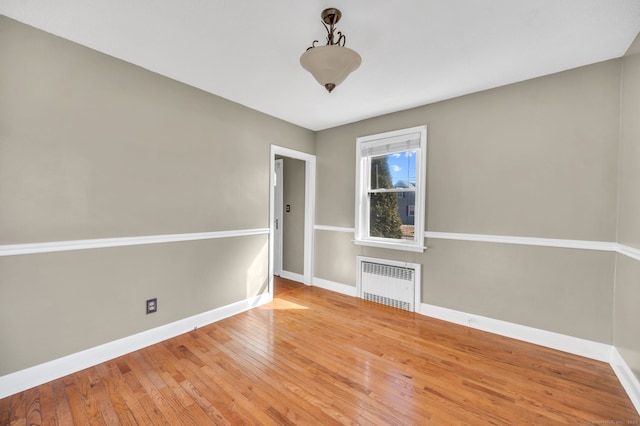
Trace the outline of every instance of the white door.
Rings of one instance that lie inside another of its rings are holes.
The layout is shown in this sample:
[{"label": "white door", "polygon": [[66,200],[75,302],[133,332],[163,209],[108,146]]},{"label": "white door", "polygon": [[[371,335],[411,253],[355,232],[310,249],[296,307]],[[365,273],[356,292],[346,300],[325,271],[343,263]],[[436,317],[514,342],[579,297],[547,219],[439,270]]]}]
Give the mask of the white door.
[{"label": "white door", "polygon": [[280,276],[282,271],[282,228],[283,206],[283,159],[276,159],[274,169],[275,171],[274,182],[274,246],[273,261],[274,275]]}]

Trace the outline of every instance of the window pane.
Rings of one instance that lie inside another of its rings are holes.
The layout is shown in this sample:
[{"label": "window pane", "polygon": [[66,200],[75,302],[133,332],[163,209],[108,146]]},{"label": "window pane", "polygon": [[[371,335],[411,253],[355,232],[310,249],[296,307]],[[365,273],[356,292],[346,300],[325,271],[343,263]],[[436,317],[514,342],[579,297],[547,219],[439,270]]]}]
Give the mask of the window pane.
[{"label": "window pane", "polygon": [[416,178],[416,150],[409,150],[386,155],[373,157],[372,156],[370,165],[371,175],[371,189],[409,188],[415,188]]},{"label": "window pane", "polygon": [[[407,192],[397,193],[373,193],[369,194],[370,206],[369,236],[394,239],[414,240],[414,224],[413,207],[415,204],[415,192]],[[404,194],[400,199],[397,194]],[[412,206],[411,210],[408,206]]]},{"label": "window pane", "polygon": [[427,126],[420,126],[407,129],[360,137],[356,141],[356,195],[355,244],[361,245],[419,252],[424,251],[424,216],[427,137]]}]

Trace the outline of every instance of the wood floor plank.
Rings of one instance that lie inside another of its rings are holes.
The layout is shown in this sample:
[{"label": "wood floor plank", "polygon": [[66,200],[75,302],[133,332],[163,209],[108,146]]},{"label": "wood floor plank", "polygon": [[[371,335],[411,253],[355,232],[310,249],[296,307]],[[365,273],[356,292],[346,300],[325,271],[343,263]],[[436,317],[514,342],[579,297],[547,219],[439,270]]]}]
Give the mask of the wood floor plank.
[{"label": "wood floor plank", "polygon": [[[269,424],[274,423],[264,410],[265,404],[252,392],[253,382],[245,380],[227,357],[215,351],[200,351],[201,343],[194,341],[192,332],[188,335],[179,336],[171,342],[165,342],[181,359],[179,365],[187,369],[184,376],[195,382],[199,381],[189,374],[194,373],[208,383],[208,388],[214,389],[216,399],[221,399],[223,403],[219,410],[227,419],[238,418],[238,423],[246,422],[252,424]],[[211,389],[201,389],[208,393]]]},{"label": "wood floor plank", "polygon": [[198,386],[187,380],[180,383],[183,388],[194,400],[210,420],[203,424],[212,423],[220,425],[229,425],[233,424],[231,420],[226,418],[215,406],[212,402],[212,400],[207,398],[201,391],[203,386]]},{"label": "wood floor plank", "polygon": [[97,384],[94,383],[89,375],[89,370],[87,369],[77,372],[74,376],[74,385],[78,392],[78,396],[85,408],[85,410],[89,420],[89,424],[94,425],[99,425],[104,423],[104,420],[100,412],[99,407],[100,402],[98,398],[96,398],[97,394],[93,392],[93,387]]},{"label": "wood floor plank", "polygon": [[640,424],[640,418],[608,364],[418,315],[278,278],[273,302],[41,386],[0,400],[0,424],[82,424],[165,425],[190,424],[316,425],[483,424]]},{"label": "wood floor plank", "polygon": [[43,423],[42,419],[41,404],[40,389],[37,387],[28,390],[25,392],[26,424],[30,425],[39,424]]},{"label": "wood floor plank", "polygon": [[153,369],[148,363],[144,354],[144,350],[132,353],[127,363],[132,373],[140,384],[143,391],[151,402],[160,412],[168,424],[179,424],[182,407],[173,396],[168,397],[160,391],[166,387],[166,385],[159,375],[160,372]]},{"label": "wood floor plank", "polygon": [[66,391],[65,378],[58,379],[50,382],[55,410],[57,424],[63,425],[66,424],[73,424],[73,417],[68,397],[67,398]]},{"label": "wood floor plank", "polygon": [[[77,424],[90,425],[90,415],[87,413],[85,404],[81,394],[76,385],[76,380],[81,380],[81,376],[77,373],[67,376],[63,379],[66,398],[68,402],[72,419],[72,424]],[[95,419],[91,419],[95,422]]]},{"label": "wood floor plank", "polygon": [[117,417],[120,424],[127,426],[136,425],[137,423],[134,416],[129,409],[123,396],[118,390],[118,383],[111,374],[108,363],[104,363],[95,367],[95,372],[98,374],[103,385],[106,396],[110,402],[114,412]]},{"label": "wood floor plank", "polygon": [[[52,386],[51,383],[47,383],[38,387],[40,394],[41,416],[41,423],[32,423],[35,424],[41,424],[47,426],[52,426],[57,425],[55,404]],[[0,425],[2,422],[0,419]]]},{"label": "wood floor plank", "polygon": [[[121,373],[123,381],[123,394],[131,393],[132,398],[126,398],[127,404],[131,410],[135,413],[136,418],[143,417],[148,417],[151,424],[158,425],[169,424],[161,412],[152,399],[152,395],[147,392],[138,379],[135,373],[130,367],[130,363],[134,362],[131,354],[117,360],[117,371],[112,371],[113,374]],[[136,410],[137,406],[141,406],[143,410]],[[147,424],[150,423],[140,421],[138,423]]]},{"label": "wood floor plank", "polygon": [[[237,359],[241,359],[246,363],[253,366],[257,375],[250,380],[264,382],[267,386],[273,389],[282,389],[275,394],[272,392],[259,392],[262,399],[269,403],[271,408],[281,413],[288,413],[285,417],[292,418],[297,421],[309,421],[314,420],[322,424],[328,424],[337,423],[332,417],[327,415],[320,405],[313,404],[302,406],[298,403],[299,397],[293,389],[297,389],[291,381],[292,377],[289,375],[281,375],[274,366],[273,360],[266,360],[250,348],[248,344],[237,345],[238,340],[233,338],[230,344],[225,345],[224,351],[231,357]],[[228,329],[229,337],[234,335],[232,331]],[[283,406],[281,401],[287,401],[287,405]]]},{"label": "wood floor plank", "polygon": [[104,423],[111,425],[120,425],[122,424],[118,415],[112,403],[117,403],[117,400],[113,400],[109,397],[105,382],[108,380],[108,375],[104,375],[100,373],[97,367],[93,367],[83,371],[87,377],[89,384],[89,390],[90,398],[95,400],[96,407]]},{"label": "wood floor plank", "polygon": [[[336,407],[339,402],[333,389],[329,390],[330,398],[324,398],[322,385],[317,384],[317,372],[313,372],[309,375],[309,368],[303,368],[295,363],[288,353],[284,352],[274,352],[275,357],[269,355],[269,350],[273,351],[273,349],[268,349],[263,346],[256,343],[259,340],[249,339],[253,346],[251,350],[258,361],[261,355],[270,361],[261,368],[267,368],[270,375],[290,391],[324,412],[332,419],[342,424],[348,424],[351,422],[344,417]],[[243,335],[244,330],[234,332],[239,336],[244,335],[249,337],[254,329]],[[306,378],[304,388],[296,385],[302,378]]]},{"label": "wood floor plank", "polygon": [[188,391],[214,421],[217,424],[242,424],[243,418],[238,411],[234,409],[235,401],[232,395],[214,381],[207,378],[205,371],[201,371],[196,368],[192,369],[192,366],[184,365],[183,368],[187,369],[188,383],[184,384]]},{"label": "wood floor plank", "polygon": [[11,412],[10,413],[11,404],[10,406],[11,397],[7,397],[7,398],[0,399],[0,425],[8,425],[10,424],[10,420]]},{"label": "wood floor plank", "polygon": [[[211,364],[212,370],[219,376],[229,384],[233,383],[242,396],[247,399],[257,412],[264,412],[270,417],[274,418],[279,422],[286,418],[290,421],[295,421],[304,418],[308,421],[312,419],[297,409],[297,404],[288,399],[282,398],[282,401],[278,401],[274,394],[282,395],[279,391],[279,386],[274,386],[273,381],[269,380],[256,369],[239,369],[230,361],[235,358],[235,354],[226,353],[228,357]],[[254,386],[255,383],[263,383],[263,386]]]},{"label": "wood floor plank", "polygon": [[[394,394],[394,390],[392,389],[380,389],[375,388],[375,381],[373,389],[366,389],[360,393],[371,395],[369,396],[374,397],[376,392],[385,393],[385,398],[390,399],[395,395],[395,403],[388,407],[389,411],[396,411],[403,405],[405,401],[404,397],[407,396],[402,392],[403,386],[399,387],[398,392]],[[331,366],[332,372],[329,374],[335,374],[343,380],[349,381],[348,376],[349,374],[349,370],[353,370],[352,366],[345,367],[344,371],[340,371],[341,367],[339,362]],[[385,371],[376,372],[375,369],[370,369],[370,373],[379,376],[384,376]],[[417,390],[412,388],[406,383],[405,386],[409,392],[414,392]],[[403,408],[406,410],[411,410],[416,407],[408,403],[408,406]],[[316,348],[309,349],[314,352],[321,351],[321,346]],[[322,344],[328,347],[331,343],[327,341]],[[306,355],[313,357],[313,353],[309,353]],[[428,416],[428,413],[420,413],[424,416]],[[344,358],[342,358],[341,363],[344,363]],[[336,354],[340,352],[337,350]]]},{"label": "wood floor plank", "polygon": [[22,425],[26,425],[26,391],[21,393],[17,394],[10,397],[10,409],[9,424],[17,426]]},{"label": "wood floor plank", "polygon": [[[108,380],[107,391],[114,403],[114,407],[119,416],[121,423],[138,425],[141,424],[154,424],[151,417],[147,414],[147,410],[154,412],[153,408],[143,406],[143,401],[137,397],[122,372],[132,374],[121,358],[96,367],[104,378]],[[162,424],[162,422],[157,423]]]}]

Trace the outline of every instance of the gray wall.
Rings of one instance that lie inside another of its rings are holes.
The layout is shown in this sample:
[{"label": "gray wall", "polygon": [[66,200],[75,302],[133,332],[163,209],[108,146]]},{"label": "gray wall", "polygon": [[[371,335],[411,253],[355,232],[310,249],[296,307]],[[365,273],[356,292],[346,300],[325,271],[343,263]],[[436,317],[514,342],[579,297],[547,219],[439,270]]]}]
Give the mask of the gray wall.
[{"label": "gray wall", "polygon": [[[0,19],[0,244],[268,228],[269,145],[273,143],[317,155],[317,225],[354,227],[355,137],[428,124],[427,231],[613,241],[640,249],[640,154],[640,64],[638,43],[627,57],[328,130],[316,134],[7,19]],[[223,239],[6,257],[0,259],[0,376],[262,293],[267,284],[267,235]],[[429,239],[427,253],[414,253],[355,246],[350,233],[321,230],[315,233],[314,276],[355,287],[355,256],[359,254],[420,263],[424,266],[422,288],[423,302],[616,345],[627,362],[640,378],[640,331],[636,314],[639,297],[640,263],[627,257],[596,251]],[[145,316],[144,299],[158,297],[159,313]]]},{"label": "gray wall", "polygon": [[[315,137],[313,133],[0,16],[0,204],[0,244],[7,244],[264,228],[269,227],[269,147],[273,143],[313,154]],[[4,257],[0,261],[0,376],[52,359],[266,292],[268,235],[213,240]],[[145,316],[144,300],[158,297],[159,313]]]},{"label": "gray wall", "polygon": [[[618,161],[620,61],[614,60],[323,131],[317,135],[318,179],[316,222],[322,225],[354,227],[355,139],[360,136],[426,124],[428,128],[428,152],[426,229],[430,231],[585,240],[615,241]],[[428,239],[428,251],[422,254],[353,246],[351,233],[316,231],[315,277],[355,286],[355,255],[359,254],[419,263],[423,265],[422,302],[611,344],[613,340],[612,331],[614,255],[607,252]]]},{"label": "gray wall", "polygon": [[[620,159],[620,181],[618,241],[622,244],[640,250],[640,77],[640,36],[632,46],[627,55],[622,61],[622,107]],[[638,313],[640,306],[640,262],[618,254],[615,288],[614,342],[620,353],[640,380],[640,317]]]},{"label": "gray wall", "polygon": [[[268,238],[263,235],[246,237],[73,251],[54,253],[0,257],[0,337],[3,343],[0,348],[0,376],[15,371],[219,307],[227,305],[267,291]],[[158,298],[158,313],[145,315],[145,299]]]},{"label": "gray wall", "polygon": [[[282,266],[284,271],[291,272],[302,275],[304,274],[304,230],[305,208],[305,161],[301,160],[283,157],[283,205],[283,231]],[[286,211],[286,205],[290,205],[290,212]]]}]

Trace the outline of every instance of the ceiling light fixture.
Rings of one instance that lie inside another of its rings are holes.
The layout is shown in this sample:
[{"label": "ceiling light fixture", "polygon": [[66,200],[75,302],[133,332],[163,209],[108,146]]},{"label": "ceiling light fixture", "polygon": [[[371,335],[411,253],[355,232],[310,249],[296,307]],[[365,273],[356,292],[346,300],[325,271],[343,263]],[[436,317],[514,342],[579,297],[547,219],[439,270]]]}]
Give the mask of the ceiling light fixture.
[{"label": "ceiling light fixture", "polygon": [[314,46],[319,41],[315,39],[312,44],[300,58],[301,65],[314,76],[314,78],[330,92],[338,85],[347,78],[348,75],[359,67],[361,63],[361,58],[359,54],[353,50],[345,47],[346,37],[343,33],[337,30],[337,40],[334,26],[338,23],[342,15],[339,9],[333,8],[328,8],[323,11],[321,15],[323,24],[327,32],[327,44],[324,46]]}]

